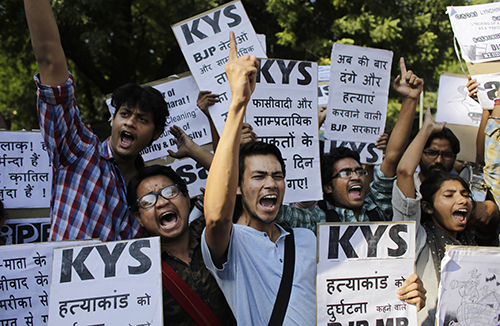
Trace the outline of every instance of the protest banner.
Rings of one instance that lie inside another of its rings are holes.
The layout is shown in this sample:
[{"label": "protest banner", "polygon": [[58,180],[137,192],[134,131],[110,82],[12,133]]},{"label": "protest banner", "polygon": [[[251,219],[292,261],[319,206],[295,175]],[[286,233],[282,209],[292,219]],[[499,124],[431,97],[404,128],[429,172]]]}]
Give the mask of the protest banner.
[{"label": "protest banner", "polygon": [[252,97],[247,106],[246,121],[251,124],[260,141],[275,145],[281,150],[286,166],[286,188],[284,200],[286,203],[322,199],[320,168],[317,105],[317,64],[310,62],[274,59],[261,59],[260,64],[256,77],[256,86]]},{"label": "protest banner", "polygon": [[464,75],[452,74],[442,74],[440,78],[437,105],[437,111],[435,119],[438,122],[446,122],[452,124],[463,125],[467,126],[478,127],[480,123],[482,115],[482,108],[477,102],[468,96],[467,79]]},{"label": "protest banner", "polygon": [[500,3],[488,3],[484,4],[467,6],[448,6],[447,10],[454,34],[458,41],[460,46],[462,57],[466,62],[477,63],[498,60],[500,57]]},{"label": "protest banner", "polygon": [[410,326],[417,325],[417,311],[416,306],[397,299],[396,291],[410,275],[414,273],[415,245],[415,222],[372,222],[370,223],[318,223],[317,303],[317,325],[344,326],[352,326],[399,325]]},{"label": "protest banner", "polygon": [[482,108],[488,110],[492,110],[494,107],[494,99],[497,97],[498,91],[500,88],[500,73],[494,73],[489,74],[473,74],[472,78],[476,79],[479,84],[477,94],[479,102]]},{"label": "protest banner", "polygon": [[9,209],[16,208],[44,208],[50,206],[52,175],[52,169],[43,139],[40,132],[16,132],[4,131],[0,133],[0,164],[1,168],[0,179],[0,198],[3,202],[5,207]]},{"label": "protest banner", "polygon": [[230,88],[225,71],[225,65],[228,61],[229,51],[229,32],[233,31],[235,33],[239,56],[247,54],[256,56],[260,58],[266,58],[266,55],[240,1],[233,1],[173,25],[172,28],[185,58],[200,90],[208,90],[215,94],[219,94],[219,102],[210,107],[211,116],[220,135],[223,129],[228,110],[231,94]]},{"label": "protest banner", "polygon": [[[187,135],[198,145],[203,145],[212,142],[210,125],[208,120],[204,113],[197,107],[198,88],[192,76],[189,76],[173,80],[170,78],[165,82],[159,81],[148,84],[161,92],[166,101],[169,112],[169,116],[167,117],[165,129],[158,139],[144,149],[140,153],[146,162],[168,155],[168,148],[176,152],[177,148],[174,141],[175,137],[170,132],[170,127],[176,125],[182,128]],[[113,116],[115,109],[111,104],[110,97],[107,102],[111,116]]]},{"label": "protest banner", "polygon": [[100,240],[79,240],[77,241],[50,242],[16,245],[0,246],[0,325],[47,325],[48,319],[50,288],[49,282],[51,273],[51,266],[53,248],[60,246],[76,245],[87,243],[98,243]]},{"label": "protest banner", "polygon": [[439,296],[436,317],[436,325],[440,326],[457,325],[468,325],[497,326],[499,322],[500,308],[500,293],[499,289],[500,281],[500,248],[485,247],[447,246],[445,256],[441,263],[441,277],[439,287]]},{"label": "protest banner", "polygon": [[48,241],[50,230],[50,217],[41,218],[33,218],[11,219],[7,219],[4,225],[0,229],[0,237],[6,238],[5,245],[39,242],[44,242]]},{"label": "protest banner", "polygon": [[202,194],[200,187],[204,188],[206,184],[206,180],[208,176],[208,171],[199,163],[193,159],[189,158],[180,160],[176,160],[169,165],[186,183],[189,193],[190,197],[194,197]]},{"label": "protest banner", "polygon": [[160,250],[160,237],[147,238],[103,243],[96,245],[77,246],[54,249],[53,258],[49,305],[49,325],[155,325],[159,326],[163,324],[162,288]]},{"label": "protest banner", "polygon": [[[338,142],[354,142],[375,145],[376,141],[384,131],[387,112],[388,93],[390,82],[390,76],[393,53],[389,51],[335,43],[332,49],[328,109],[325,125],[325,138]],[[382,152],[375,148],[379,162],[363,162],[361,163],[380,164],[382,159]]]}]

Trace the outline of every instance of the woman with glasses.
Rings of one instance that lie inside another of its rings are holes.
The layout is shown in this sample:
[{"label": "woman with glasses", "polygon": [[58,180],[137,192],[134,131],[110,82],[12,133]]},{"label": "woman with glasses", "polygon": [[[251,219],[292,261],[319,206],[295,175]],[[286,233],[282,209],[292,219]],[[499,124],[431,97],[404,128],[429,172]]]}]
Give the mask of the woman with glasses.
[{"label": "woman with glasses", "polygon": [[472,212],[474,205],[467,183],[459,177],[443,171],[433,171],[426,178],[420,187],[420,191],[416,190],[413,175],[422,155],[445,158],[449,153],[422,151],[430,135],[442,130],[445,123],[435,123],[428,110],[423,127],[405,152],[397,168],[397,177],[393,191],[393,197],[394,221],[417,221],[416,255],[416,271],[422,280],[427,291],[427,306],[419,312],[419,325],[434,325],[438,294],[438,286],[440,278],[440,264],[445,252],[445,245],[476,245],[472,235],[464,230]]}]

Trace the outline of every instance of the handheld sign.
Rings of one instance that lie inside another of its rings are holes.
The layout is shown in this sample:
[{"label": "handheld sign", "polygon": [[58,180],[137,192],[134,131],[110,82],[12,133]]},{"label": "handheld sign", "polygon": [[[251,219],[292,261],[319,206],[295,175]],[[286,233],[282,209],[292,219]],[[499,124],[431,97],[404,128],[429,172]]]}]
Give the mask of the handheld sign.
[{"label": "handheld sign", "polygon": [[260,141],[276,145],[282,153],[286,166],[286,187],[284,202],[294,202],[322,199],[320,168],[317,105],[317,64],[310,62],[274,59],[261,59],[256,78],[256,86],[252,98],[247,106],[246,120],[252,125]]},{"label": "handheld sign", "polygon": [[53,255],[51,293],[49,304],[49,325],[163,325],[160,250],[160,242],[159,237],[110,242],[95,245],[89,245],[54,249]]},{"label": "handheld sign", "polygon": [[500,57],[500,3],[496,2],[486,4],[466,6],[448,6],[447,10],[454,34],[458,40],[462,54],[462,58],[467,62],[476,63],[498,60]]},{"label": "handheld sign", "polygon": [[17,245],[0,246],[0,325],[47,325],[49,308],[51,264],[53,248],[61,246],[66,246],[84,244],[99,243],[99,240],[79,240],[77,241],[49,242],[41,243]]},{"label": "handheld sign", "polygon": [[483,109],[487,109],[492,110],[494,107],[494,100],[498,95],[500,87],[500,73],[496,73],[494,74],[488,74],[474,75],[473,78],[477,79],[477,82],[481,84],[478,87],[478,99]]},{"label": "handheld sign", "polygon": [[225,68],[229,54],[229,32],[234,31],[238,48],[238,56],[247,54],[265,58],[266,55],[240,1],[233,1],[173,25],[172,28],[185,58],[200,90],[208,90],[215,94],[219,94],[219,102],[210,107],[211,115],[218,132],[221,134],[224,126],[231,97],[230,87],[226,77]]},{"label": "handheld sign", "polygon": [[439,287],[439,296],[436,317],[436,325],[442,326],[447,325],[474,325],[491,326],[498,325],[500,312],[500,295],[498,291],[500,280],[500,248],[485,247],[447,246],[445,256],[441,263],[441,277]]},{"label": "handheld sign", "polygon": [[381,223],[374,222],[370,223],[318,223],[318,230],[317,301],[317,325],[347,326],[356,325],[360,326],[379,325],[401,325],[410,326],[417,325],[417,311],[415,306],[397,299],[396,291],[413,272],[414,268],[415,248],[415,223],[385,222]]},{"label": "handheld sign", "polygon": [[5,245],[39,242],[44,242],[48,241],[50,230],[50,220],[49,216],[44,218],[30,218],[12,219],[10,218],[6,220],[4,225],[0,229],[0,237],[6,238]]},{"label": "handheld sign", "polygon": [[2,200],[6,208],[45,208],[50,206],[52,175],[52,169],[43,139],[40,132],[0,132],[0,174],[0,200]]},{"label": "handheld sign", "polygon": [[[384,131],[387,111],[388,93],[390,82],[390,76],[393,53],[389,51],[355,46],[335,43],[332,49],[328,107],[325,125],[325,138],[336,142],[336,147],[345,146],[344,142],[356,142],[356,147],[367,150],[371,147],[379,153],[376,162],[361,161],[362,163],[377,164],[382,162],[382,152],[375,148],[375,142]],[[360,152],[361,157],[367,156]]]}]

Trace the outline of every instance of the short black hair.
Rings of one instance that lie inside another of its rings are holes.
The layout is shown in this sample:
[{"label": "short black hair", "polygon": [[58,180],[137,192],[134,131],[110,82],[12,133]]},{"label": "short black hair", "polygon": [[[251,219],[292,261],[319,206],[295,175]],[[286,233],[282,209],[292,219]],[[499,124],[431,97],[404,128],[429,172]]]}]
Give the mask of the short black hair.
[{"label": "short black hair", "polygon": [[127,189],[127,198],[128,204],[132,213],[137,212],[139,208],[137,202],[138,197],[137,190],[140,184],[146,179],[150,177],[157,176],[164,176],[169,178],[173,183],[178,185],[179,189],[184,195],[188,194],[187,186],[185,182],[171,167],[159,165],[152,165],[144,168],[139,171],[129,182]]},{"label": "short black hair", "polygon": [[114,117],[120,108],[124,105],[133,110],[137,105],[142,112],[152,112],[155,126],[155,131],[163,131],[166,124],[166,119],[169,115],[168,107],[161,92],[150,86],[142,86],[132,83],[128,83],[115,90],[112,95],[111,105],[115,108]]},{"label": "short black hair", "polygon": [[423,149],[427,149],[431,144],[434,139],[444,139],[449,141],[452,147],[452,150],[454,154],[458,154],[460,151],[460,142],[453,132],[448,128],[444,127],[441,131],[430,135]]},{"label": "short black hair", "polygon": [[245,162],[246,157],[258,155],[274,155],[280,163],[284,178],[286,175],[286,169],[284,161],[281,152],[275,145],[259,141],[257,142],[250,142],[245,144],[240,148],[239,155],[239,181],[238,183],[240,186],[243,179],[243,174],[246,167]]},{"label": "short black hair", "polygon": [[326,186],[332,177],[334,168],[333,168],[337,161],[342,160],[340,159],[350,158],[354,159],[357,163],[361,165],[359,153],[350,149],[346,147],[341,146],[341,147],[334,148],[330,150],[330,153],[322,155],[321,160],[321,175],[322,185]]}]

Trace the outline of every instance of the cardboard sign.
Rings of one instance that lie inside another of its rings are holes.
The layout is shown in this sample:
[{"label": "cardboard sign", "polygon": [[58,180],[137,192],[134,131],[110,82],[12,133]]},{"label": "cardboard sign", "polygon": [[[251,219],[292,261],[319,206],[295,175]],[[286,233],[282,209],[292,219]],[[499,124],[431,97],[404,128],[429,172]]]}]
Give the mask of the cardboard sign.
[{"label": "cardboard sign", "polygon": [[291,60],[267,59],[261,59],[256,78],[256,87],[251,99],[247,106],[246,121],[251,124],[260,141],[276,145],[281,150],[286,166],[286,189],[284,203],[322,199],[319,153],[318,121],[317,108],[317,63]]},{"label": "cardboard sign", "polygon": [[172,28],[186,60],[200,90],[208,90],[215,94],[219,94],[219,102],[210,107],[211,115],[218,132],[221,136],[225,122],[231,97],[231,93],[225,70],[225,65],[228,61],[229,51],[229,32],[233,31],[235,33],[239,56],[247,54],[256,56],[264,59],[266,55],[240,1],[233,1],[173,25]]},{"label": "cardboard sign", "polygon": [[103,244],[60,248],[54,249],[53,255],[51,292],[49,304],[49,325],[163,325],[160,246],[160,237],[149,238],[101,243]]},{"label": "cardboard sign", "polygon": [[396,291],[413,272],[414,268],[415,248],[415,223],[379,222],[371,223],[318,223],[318,230],[317,303],[317,325],[347,326],[356,325],[362,326],[375,325],[402,325],[409,326],[418,325],[416,307],[397,299]]},{"label": "cardboard sign", "polygon": [[48,241],[50,230],[50,217],[44,218],[33,218],[11,219],[7,219],[5,223],[0,230],[0,236],[5,237],[6,239],[6,245],[39,242],[44,242]]}]

